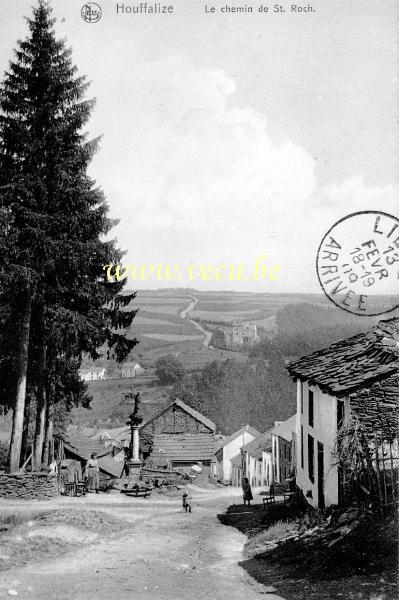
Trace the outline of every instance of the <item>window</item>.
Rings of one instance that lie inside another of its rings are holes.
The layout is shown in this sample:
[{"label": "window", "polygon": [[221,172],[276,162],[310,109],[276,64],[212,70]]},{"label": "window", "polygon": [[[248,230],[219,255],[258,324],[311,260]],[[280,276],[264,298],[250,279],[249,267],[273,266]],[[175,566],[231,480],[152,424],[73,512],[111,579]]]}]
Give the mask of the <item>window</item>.
[{"label": "window", "polygon": [[303,414],[303,383],[301,380],[299,383],[299,394],[300,404],[301,414]]},{"label": "window", "polygon": [[288,458],[287,457],[287,448],[285,443],[284,445],[284,459]]},{"label": "window", "polygon": [[312,436],[308,435],[308,470],[309,478],[313,484],[314,481],[314,439]]},{"label": "window", "polygon": [[303,427],[301,424],[301,438],[300,442],[301,446],[301,468],[304,469],[304,440]]},{"label": "window", "polygon": [[344,401],[340,400],[337,400],[337,428],[341,428],[344,423],[345,413],[345,408]]},{"label": "window", "polygon": [[309,422],[309,426],[313,427],[314,425],[314,396],[313,391],[309,390],[308,401],[309,406],[307,407],[309,408],[308,412]]}]

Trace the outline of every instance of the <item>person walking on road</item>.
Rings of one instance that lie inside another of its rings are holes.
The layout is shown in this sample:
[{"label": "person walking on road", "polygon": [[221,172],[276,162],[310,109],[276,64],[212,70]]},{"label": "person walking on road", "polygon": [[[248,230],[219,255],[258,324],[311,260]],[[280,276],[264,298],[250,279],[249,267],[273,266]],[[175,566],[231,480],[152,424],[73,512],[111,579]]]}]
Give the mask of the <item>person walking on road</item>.
[{"label": "person walking on road", "polygon": [[247,477],[244,477],[242,481],[243,497],[244,505],[245,507],[247,502],[248,502],[248,506],[250,506],[250,502],[253,498],[251,487],[249,481]]}]

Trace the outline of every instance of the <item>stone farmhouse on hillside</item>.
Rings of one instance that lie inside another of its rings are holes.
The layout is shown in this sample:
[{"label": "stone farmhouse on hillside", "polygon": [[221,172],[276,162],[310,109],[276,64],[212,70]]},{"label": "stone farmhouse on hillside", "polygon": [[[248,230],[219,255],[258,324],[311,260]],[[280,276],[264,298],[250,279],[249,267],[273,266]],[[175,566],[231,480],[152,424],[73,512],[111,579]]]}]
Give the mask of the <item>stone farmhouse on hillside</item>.
[{"label": "stone farmhouse on hillside", "polygon": [[337,438],[352,422],[364,435],[373,466],[378,476],[378,490],[387,502],[389,495],[397,499],[398,447],[399,365],[399,317],[383,320],[369,332],[359,334],[333,344],[329,347],[306,356],[288,366],[289,373],[297,382],[297,403],[296,426],[297,448],[297,484],[312,505],[320,508],[333,504],[344,504],[346,491],[345,483],[349,474],[337,462]]}]

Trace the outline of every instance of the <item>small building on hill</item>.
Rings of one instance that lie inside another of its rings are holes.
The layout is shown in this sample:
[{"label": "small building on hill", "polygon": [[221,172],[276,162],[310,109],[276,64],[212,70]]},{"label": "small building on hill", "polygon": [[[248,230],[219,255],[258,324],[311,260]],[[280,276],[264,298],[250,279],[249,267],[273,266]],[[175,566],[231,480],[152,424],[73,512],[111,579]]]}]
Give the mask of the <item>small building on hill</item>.
[{"label": "small building on hill", "polygon": [[[296,425],[298,453],[296,481],[310,504],[320,508],[333,504],[345,504],[356,488],[370,497],[377,494],[383,504],[397,499],[397,489],[399,460],[398,443],[399,391],[399,317],[381,321],[368,332],[359,334],[333,344],[327,348],[306,356],[288,366],[288,371],[297,382],[297,404]],[[354,462],[349,467],[338,460],[340,448],[346,448],[348,457],[354,451],[357,462],[355,466],[361,469],[353,479]],[[374,472],[370,475],[371,466]]]},{"label": "small building on hill", "polygon": [[136,377],[145,373],[145,369],[141,367],[138,363],[134,362],[126,362],[122,364],[121,371],[121,377],[124,378],[131,378]]},{"label": "small building on hill", "polygon": [[92,381],[101,380],[105,379],[106,369],[102,367],[92,367],[84,369],[80,369],[79,372],[80,379],[87,382]]},{"label": "small building on hill", "polygon": [[249,425],[245,425],[224,440],[222,445],[216,452],[216,472],[217,480],[223,482],[232,482],[232,468],[233,466],[231,460],[239,455],[241,448],[261,435],[259,431]]}]

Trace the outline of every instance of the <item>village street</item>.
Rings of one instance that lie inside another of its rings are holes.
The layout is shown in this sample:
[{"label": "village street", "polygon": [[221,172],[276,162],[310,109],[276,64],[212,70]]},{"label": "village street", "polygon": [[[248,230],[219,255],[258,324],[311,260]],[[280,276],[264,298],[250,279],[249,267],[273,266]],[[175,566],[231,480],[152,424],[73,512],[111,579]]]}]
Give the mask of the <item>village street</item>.
[{"label": "village street", "polygon": [[[235,529],[222,525],[217,518],[217,514],[225,511],[230,504],[241,502],[241,490],[232,488],[210,490],[193,487],[191,491],[192,514],[183,512],[180,497],[162,497],[154,494],[148,499],[127,498],[118,493],[93,495],[83,498],[58,498],[50,502],[52,508],[91,510],[98,510],[122,519],[132,527],[126,532],[114,534],[107,538],[99,536],[89,545],[82,546],[80,550],[55,558],[3,572],[0,576],[0,598],[10,598],[10,590],[20,598],[38,600],[44,598],[62,600],[126,599],[193,600],[205,599],[220,600],[250,600],[266,596],[270,600],[281,598],[270,589],[253,581],[238,564],[246,537]],[[26,509],[27,503],[3,501],[1,509],[15,511]],[[48,503],[37,502],[30,505],[40,511]]]}]

